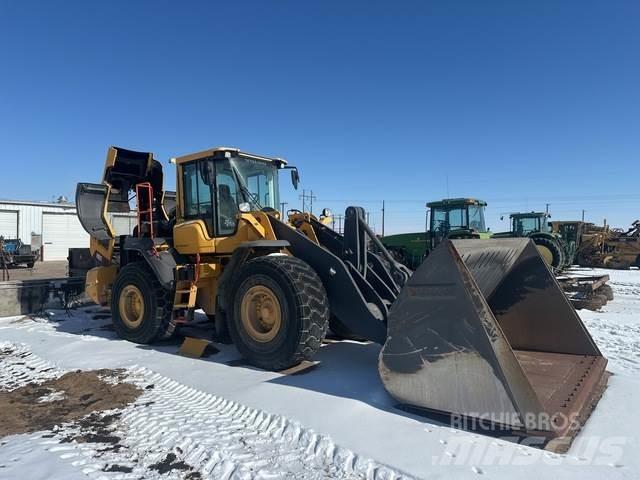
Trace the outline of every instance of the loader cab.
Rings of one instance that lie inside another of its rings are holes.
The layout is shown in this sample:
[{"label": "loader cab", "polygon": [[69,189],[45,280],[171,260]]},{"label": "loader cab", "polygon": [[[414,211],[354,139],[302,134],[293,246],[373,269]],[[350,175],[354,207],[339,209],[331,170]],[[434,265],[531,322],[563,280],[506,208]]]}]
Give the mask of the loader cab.
[{"label": "loader cab", "polygon": [[[177,179],[178,201],[177,218],[174,234],[177,249],[181,251],[181,245],[189,245],[193,248],[197,248],[197,253],[209,253],[205,244],[210,244],[211,254],[216,248],[217,240],[235,235],[238,231],[239,219],[242,214],[260,211],[278,215],[279,199],[279,171],[286,168],[292,170],[291,179],[295,188],[300,178],[295,167],[288,167],[285,160],[251,154],[230,148],[217,148],[178,158],[174,160],[177,165]],[[192,241],[194,236],[199,238],[197,242]]]},{"label": "loader cab", "polygon": [[549,214],[542,212],[532,212],[528,213],[521,213],[511,214],[510,217],[512,224],[512,233],[517,237],[525,237],[537,232],[550,233],[550,227],[548,222]]},{"label": "loader cab", "polygon": [[479,238],[480,234],[487,233],[484,214],[484,210],[487,204],[481,200],[466,198],[456,198],[452,199],[445,199],[441,201],[426,203],[429,210],[429,227],[431,248],[435,248],[443,239],[450,238]]}]

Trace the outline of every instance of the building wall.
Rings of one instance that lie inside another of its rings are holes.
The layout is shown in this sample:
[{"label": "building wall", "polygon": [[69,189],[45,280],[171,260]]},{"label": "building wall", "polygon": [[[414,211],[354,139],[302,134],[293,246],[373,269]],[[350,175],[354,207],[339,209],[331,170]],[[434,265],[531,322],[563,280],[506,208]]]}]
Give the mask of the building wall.
[{"label": "building wall", "polygon": [[[56,213],[76,213],[75,205],[71,204],[64,204],[37,202],[7,201],[0,200],[0,210],[18,211],[18,226],[19,238],[26,244],[32,244],[32,233],[38,235],[42,236],[43,222],[43,213],[47,212]],[[131,234],[137,218],[135,212],[127,213],[110,214],[112,224],[116,230],[116,235]],[[74,247],[77,242],[73,239],[69,239],[69,245]],[[41,246],[39,245],[33,245],[34,250]],[[86,243],[88,247],[88,241],[85,242],[83,237],[82,244]]]},{"label": "building wall", "polygon": [[20,239],[26,244],[31,244],[31,233],[42,235],[42,212],[76,212],[75,206],[71,204],[46,204],[48,203],[39,204],[35,202],[31,204],[20,202],[13,203],[10,201],[0,201],[0,210],[9,210],[18,211],[18,229]]}]

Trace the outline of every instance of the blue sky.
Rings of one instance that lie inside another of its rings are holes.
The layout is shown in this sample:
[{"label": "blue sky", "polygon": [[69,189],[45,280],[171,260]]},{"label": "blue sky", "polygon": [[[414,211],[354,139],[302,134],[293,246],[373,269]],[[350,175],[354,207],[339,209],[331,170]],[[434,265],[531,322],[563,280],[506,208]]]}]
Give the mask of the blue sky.
[{"label": "blue sky", "polygon": [[[638,181],[640,150],[640,3],[636,1],[447,1],[433,2],[299,2],[295,1],[217,2],[122,1],[100,2],[1,2],[0,7],[0,144],[2,148],[1,198],[47,200],[62,194],[72,197],[77,181],[98,181],[108,145],[153,151],[160,160],[217,145],[234,145],[248,151],[284,157],[301,169],[302,187],[316,194],[315,208],[328,207],[338,213],[348,204],[359,204],[371,211],[371,222],[379,231],[381,201],[387,200],[386,233],[423,229],[424,202],[449,196],[474,196],[488,200],[487,218],[493,231],[508,228],[499,215],[518,210],[543,210],[547,201],[555,219],[578,219],[584,207],[587,220],[625,226],[640,216]],[[299,193],[285,187],[282,195],[291,207],[300,207]],[[173,167],[166,165],[167,187],[175,186]]]}]

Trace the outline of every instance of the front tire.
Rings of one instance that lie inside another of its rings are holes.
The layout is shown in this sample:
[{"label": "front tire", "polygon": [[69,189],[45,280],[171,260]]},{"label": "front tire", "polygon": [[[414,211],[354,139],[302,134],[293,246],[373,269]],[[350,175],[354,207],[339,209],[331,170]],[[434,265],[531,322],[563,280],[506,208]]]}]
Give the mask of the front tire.
[{"label": "front tire", "polygon": [[157,340],[169,338],[172,332],[170,325],[173,307],[173,292],[163,288],[146,262],[135,262],[127,265],[120,270],[113,285],[111,300],[111,309],[114,329],[120,338],[133,342],[143,344],[150,344]]},{"label": "front tire", "polygon": [[228,329],[234,344],[244,358],[257,367],[269,370],[281,370],[311,358],[319,349],[328,329],[329,311],[327,295],[321,280],[315,271],[306,263],[298,258],[286,256],[265,256],[251,259],[241,267],[234,283],[232,302],[232,310],[228,316]]}]

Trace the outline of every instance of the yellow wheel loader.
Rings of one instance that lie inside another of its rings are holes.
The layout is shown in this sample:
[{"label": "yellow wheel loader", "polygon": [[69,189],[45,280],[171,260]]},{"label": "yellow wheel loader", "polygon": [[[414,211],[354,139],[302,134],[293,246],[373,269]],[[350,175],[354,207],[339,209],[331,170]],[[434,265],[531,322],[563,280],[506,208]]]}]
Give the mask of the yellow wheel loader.
[{"label": "yellow wheel loader", "polygon": [[[216,148],[172,159],[176,166],[176,193],[164,192],[162,167],[152,154],[110,147],[101,184],[78,183],[76,198],[79,219],[91,238],[90,250],[100,266],[88,271],[85,293],[98,304],[110,306],[115,330],[120,337],[142,344],[171,336],[178,325],[189,322],[196,309],[201,309],[213,320],[218,338],[228,337],[249,362],[263,369],[282,370],[312,357],[320,347],[328,328],[382,344],[378,367],[386,389],[401,403],[419,409],[486,421],[525,434],[536,433],[547,439],[573,436],[594,407],[606,384],[606,361],[529,239],[471,240],[446,240],[413,272],[395,261],[366,223],[363,209],[348,206],[342,235],[309,213],[290,210],[287,220],[279,217],[279,170],[289,169],[295,188],[299,180],[298,170],[282,159],[252,154],[232,148]],[[111,212],[129,211],[135,193],[138,224],[130,235],[117,236],[108,220]]]}]

